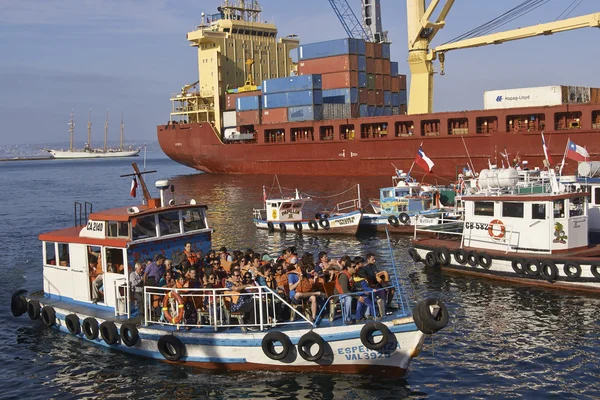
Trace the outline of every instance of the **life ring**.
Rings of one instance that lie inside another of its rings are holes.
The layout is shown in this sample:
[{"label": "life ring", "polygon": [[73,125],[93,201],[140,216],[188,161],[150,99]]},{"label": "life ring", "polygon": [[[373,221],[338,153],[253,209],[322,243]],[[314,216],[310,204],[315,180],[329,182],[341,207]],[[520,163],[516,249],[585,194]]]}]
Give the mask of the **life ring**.
[{"label": "life ring", "polygon": [[403,212],[399,216],[399,221],[405,225],[409,224],[410,222],[410,218],[408,214]]},{"label": "life ring", "polygon": [[102,338],[106,343],[110,345],[114,345],[118,343],[119,335],[116,326],[113,321],[105,321],[100,324],[100,334]]},{"label": "life ring", "polygon": [[31,320],[36,320],[40,318],[40,314],[41,308],[40,303],[36,300],[30,300],[27,305],[27,312]]},{"label": "life ring", "polygon": [[594,277],[598,280],[600,280],[600,270],[599,272],[600,264],[595,263],[597,264],[591,264],[590,269],[591,272]]},{"label": "life ring", "polygon": [[[505,235],[506,229],[504,225],[501,220],[495,219],[490,222],[488,229],[488,233],[489,235],[492,239],[498,240],[502,239]],[[500,230],[500,233],[496,234],[494,231],[494,226],[499,226]]]},{"label": "life ring", "polygon": [[516,274],[524,274],[526,265],[524,260],[520,258],[515,258],[517,259],[512,260],[511,265]]},{"label": "life ring", "polygon": [[472,267],[477,267],[478,263],[478,256],[476,252],[472,250],[467,253],[466,260],[468,264]]},{"label": "life ring", "polygon": [[459,248],[454,251],[454,257],[457,263],[461,265],[465,265],[467,262],[467,254],[466,250],[462,249],[463,248]]},{"label": "life ring", "polygon": [[435,252],[431,251],[427,253],[424,260],[424,263],[426,267],[434,267],[437,263],[437,258]]},{"label": "life ring", "polygon": [[492,263],[492,258],[486,253],[479,253],[477,256],[478,261],[478,265],[485,269],[489,269]]},{"label": "life ring", "polygon": [[28,291],[21,289],[14,293],[11,297],[11,312],[14,317],[18,317],[27,312],[27,300],[21,295]]},{"label": "life ring", "polygon": [[392,215],[388,217],[388,223],[393,226],[396,227],[397,227],[399,226],[399,222],[398,218],[394,215]]},{"label": "life ring", "polygon": [[[308,361],[316,361],[320,360],[323,356],[325,351],[325,342],[320,335],[312,331],[310,331],[301,337],[298,342],[298,352],[302,358]],[[313,345],[318,345],[318,350],[315,354],[311,354],[310,350]]]},{"label": "life ring", "polygon": [[88,317],[83,320],[82,327],[83,332],[87,339],[92,340],[94,340],[98,338],[99,332],[99,327],[98,323],[96,319],[92,317]]},{"label": "life ring", "polygon": [[122,341],[126,346],[131,347],[136,345],[139,339],[139,333],[137,327],[132,323],[127,322],[121,325],[120,332],[120,336]]},{"label": "life ring", "polygon": [[294,222],[294,229],[298,232],[302,232],[302,223],[298,221],[296,222]]},{"label": "life ring", "polygon": [[543,261],[541,265],[541,275],[549,282],[554,282],[558,277],[558,269],[553,261]]},{"label": "life ring", "polygon": [[[281,360],[287,357],[292,346],[292,343],[288,336],[284,333],[279,331],[274,331],[266,334],[263,338],[261,345],[264,354],[269,358],[273,360]],[[280,352],[275,351],[275,345],[278,341],[281,345],[282,349]]]},{"label": "life ring", "polygon": [[449,250],[445,247],[440,247],[436,252],[437,257],[436,257],[438,262],[442,265],[448,265],[451,261],[451,255]]},{"label": "life ring", "polygon": [[[179,324],[183,319],[185,311],[185,305],[183,300],[181,296],[175,291],[171,291],[166,295],[164,297],[162,306],[162,310],[164,314],[165,319],[169,322],[173,324]],[[176,301],[177,307],[178,312],[176,316],[171,316],[169,309],[169,299],[172,298]]]},{"label": "life ring", "polygon": [[56,323],[56,313],[53,307],[49,306],[44,306],[41,311],[41,317],[43,322],[47,327],[51,327],[55,325]]},{"label": "life ring", "polygon": [[326,230],[330,229],[330,223],[328,219],[327,218],[323,218],[319,220],[319,225]]},{"label": "life ring", "polygon": [[[580,264],[576,261],[568,261],[564,263],[563,270],[565,274],[566,275],[570,278],[578,278],[581,276],[582,270]],[[575,268],[575,272],[572,271],[571,268]]]},{"label": "life ring", "polygon": [[318,223],[314,220],[310,220],[308,223],[309,228],[314,231],[318,231],[319,227],[318,228]]},{"label": "life ring", "polygon": [[287,228],[286,224],[282,222],[282,223],[279,224],[279,228],[282,233],[286,233],[287,229]]},{"label": "life ring", "polygon": [[[380,322],[367,322],[363,327],[360,333],[360,337],[362,344],[366,347],[371,350],[378,351],[382,349],[387,345],[389,340],[392,335],[388,327],[384,324]],[[380,331],[381,335],[381,340],[377,342],[374,341],[373,334]]]},{"label": "life ring", "polygon": [[408,253],[411,258],[414,262],[418,262],[422,260],[419,254],[415,248],[409,248],[408,251]]},{"label": "life ring", "polygon": [[541,265],[540,261],[531,259],[533,260],[528,260],[525,265],[525,270],[524,270],[526,275],[535,276],[537,276],[541,274]]},{"label": "life ring", "polygon": [[185,348],[183,344],[180,339],[172,335],[165,335],[159,338],[157,345],[159,351],[164,358],[170,361],[177,361],[181,359],[184,354]]},{"label": "life ring", "polygon": [[[449,316],[447,308],[441,300],[434,298],[427,298],[427,299],[420,301],[413,310],[413,318],[418,329],[425,334],[432,334],[444,328],[448,324]],[[432,315],[430,308],[432,306],[437,306],[439,309],[436,316]]]},{"label": "life ring", "polygon": [[70,333],[74,335],[79,335],[81,332],[81,328],[80,321],[77,315],[75,314],[70,314],[65,317],[65,324]]},{"label": "life ring", "polygon": [[274,230],[274,226],[273,222],[269,221],[268,223],[267,221],[267,227],[269,231],[269,232],[273,232]]}]

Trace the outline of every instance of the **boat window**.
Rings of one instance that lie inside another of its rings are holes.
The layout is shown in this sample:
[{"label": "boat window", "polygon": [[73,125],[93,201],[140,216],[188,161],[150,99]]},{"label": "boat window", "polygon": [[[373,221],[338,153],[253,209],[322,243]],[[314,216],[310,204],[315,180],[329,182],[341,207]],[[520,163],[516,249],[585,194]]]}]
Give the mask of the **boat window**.
[{"label": "boat window", "polygon": [[138,218],[132,220],[132,239],[135,240],[149,238],[157,237],[156,230],[155,216],[151,215]]},{"label": "boat window", "polygon": [[399,121],[401,122],[396,122],[395,127],[395,136],[397,137],[402,136],[404,137],[413,136],[414,130],[414,122],[412,121]]},{"label": "boat window", "polygon": [[224,27],[223,32],[228,33],[230,32],[230,28],[225,28]]},{"label": "boat window", "polygon": [[502,205],[502,216],[504,217],[508,217],[523,218],[524,214],[524,204],[520,202],[519,203],[509,202],[503,202]]},{"label": "boat window", "polygon": [[355,136],[354,124],[348,124],[346,125],[340,125],[339,130],[340,140],[354,140]]},{"label": "boat window", "polygon": [[180,233],[179,216],[179,211],[169,211],[171,212],[160,213],[158,216],[160,232],[161,236]]},{"label": "boat window", "polygon": [[562,218],[565,216],[564,213],[564,200],[560,199],[562,200],[555,200],[554,203],[553,207],[554,213],[554,218]]},{"label": "boat window", "polygon": [[124,262],[123,249],[119,248],[110,248],[106,247],[105,251],[107,263],[107,269],[106,267],[107,272],[115,273],[124,274],[125,268]]},{"label": "boat window", "polygon": [[110,237],[127,237],[129,236],[128,227],[128,223],[126,222],[112,221],[108,221],[107,227],[108,225],[107,236]]},{"label": "boat window", "polygon": [[492,202],[475,202],[474,215],[487,216],[493,216],[494,214],[494,203]]},{"label": "boat window", "polygon": [[288,209],[292,207],[292,204],[290,203],[285,203],[284,205],[283,203],[282,209]]},{"label": "boat window", "polygon": [[303,141],[314,141],[314,131],[312,127],[307,127],[305,128],[292,128],[290,134],[290,141],[294,142]]},{"label": "boat window", "polygon": [[205,229],[206,227],[203,209],[191,209],[182,211],[182,218],[183,222],[184,232],[189,232],[191,231]]},{"label": "boat window", "polygon": [[323,141],[333,140],[334,138],[334,127],[332,126],[324,126],[320,127],[320,140]]},{"label": "boat window", "polygon": [[600,187],[596,187],[595,189],[594,187],[594,204],[598,205],[599,203],[600,205]]},{"label": "boat window", "polygon": [[45,247],[44,245],[45,253],[44,255],[45,259],[45,264],[48,265],[56,265],[56,257],[55,243],[53,242],[45,242]]},{"label": "boat window", "polygon": [[70,265],[69,246],[67,243],[60,243],[58,244],[59,252],[59,265],[62,266],[67,267]]},{"label": "boat window", "polygon": [[546,217],[546,205],[544,204],[539,204],[536,203],[532,204],[532,219],[545,219]]},{"label": "boat window", "polygon": [[393,191],[391,190],[382,190],[381,193],[382,198],[386,198],[393,197]]},{"label": "boat window", "polygon": [[293,208],[302,208],[302,203],[294,203],[293,206]]},{"label": "boat window", "polygon": [[585,201],[583,197],[578,197],[570,199],[569,214],[569,216],[572,217],[584,215],[584,209]]},{"label": "boat window", "polygon": [[238,32],[237,28],[233,28],[232,31],[233,34],[239,33]]}]

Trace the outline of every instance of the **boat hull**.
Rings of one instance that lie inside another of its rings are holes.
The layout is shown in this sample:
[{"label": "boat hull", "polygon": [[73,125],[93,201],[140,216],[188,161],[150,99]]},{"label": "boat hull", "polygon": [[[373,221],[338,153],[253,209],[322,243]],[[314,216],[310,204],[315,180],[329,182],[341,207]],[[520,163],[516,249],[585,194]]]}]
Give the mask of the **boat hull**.
[{"label": "boat hull", "polygon": [[387,229],[390,233],[407,234],[414,234],[415,230],[415,225],[422,227],[436,226],[443,221],[438,210],[428,213],[418,214],[419,218],[415,218],[416,214],[409,214],[409,220],[405,223],[400,222],[397,215],[396,220],[390,221],[392,215],[370,214],[363,214],[363,218],[361,220],[360,231],[370,231],[385,232]]},{"label": "boat hull", "polygon": [[134,157],[139,155],[140,150],[124,151],[95,152],[77,151],[72,151],[49,150],[49,152],[53,158],[58,159],[79,159],[102,158],[113,158]]},{"label": "boat hull", "polygon": [[257,228],[280,232],[298,233],[320,235],[343,234],[356,235],[359,228],[362,214],[359,210],[354,212],[333,216],[327,219],[299,221],[293,222],[273,222],[270,224],[267,220],[254,219],[254,223]]}]

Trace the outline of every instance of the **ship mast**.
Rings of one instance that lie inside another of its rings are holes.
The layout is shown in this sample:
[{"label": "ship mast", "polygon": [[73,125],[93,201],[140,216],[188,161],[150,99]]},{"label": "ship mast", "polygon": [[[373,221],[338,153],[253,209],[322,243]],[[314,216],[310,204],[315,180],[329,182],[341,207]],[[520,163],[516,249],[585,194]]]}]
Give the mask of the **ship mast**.
[{"label": "ship mast", "polygon": [[91,125],[92,127],[91,118],[91,109],[89,110],[88,127],[88,137],[87,142],[86,149],[91,149]]},{"label": "ship mast", "polygon": [[107,150],[107,145],[108,127],[108,109],[106,112],[105,126],[104,133],[104,147],[103,149],[106,154]]},{"label": "ship mast", "polygon": [[123,112],[122,110],[121,116],[120,133],[120,151],[123,151],[124,131]]},{"label": "ship mast", "polygon": [[73,149],[73,143],[74,125],[74,115],[72,111],[70,115],[70,120],[68,126],[69,126],[70,140],[70,150],[72,153]]}]

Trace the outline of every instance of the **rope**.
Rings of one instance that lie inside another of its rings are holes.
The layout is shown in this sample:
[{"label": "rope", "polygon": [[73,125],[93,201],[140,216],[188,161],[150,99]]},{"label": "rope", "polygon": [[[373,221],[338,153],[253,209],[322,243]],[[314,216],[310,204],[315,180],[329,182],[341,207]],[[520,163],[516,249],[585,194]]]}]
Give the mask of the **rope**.
[{"label": "rope", "polygon": [[328,199],[340,196],[353,190],[357,187],[358,187],[358,185],[354,185],[354,186],[350,188],[345,190],[338,194],[327,196],[318,196],[313,194],[305,193],[307,192],[302,192],[300,193],[308,196],[312,198],[324,199]]},{"label": "rope", "polygon": [[[556,19],[556,21],[560,19],[569,9],[570,8],[575,4],[578,0],[573,0],[573,1]],[[580,5],[583,1],[584,0],[579,0],[578,5],[577,3],[563,18],[565,18],[565,19]]]}]

